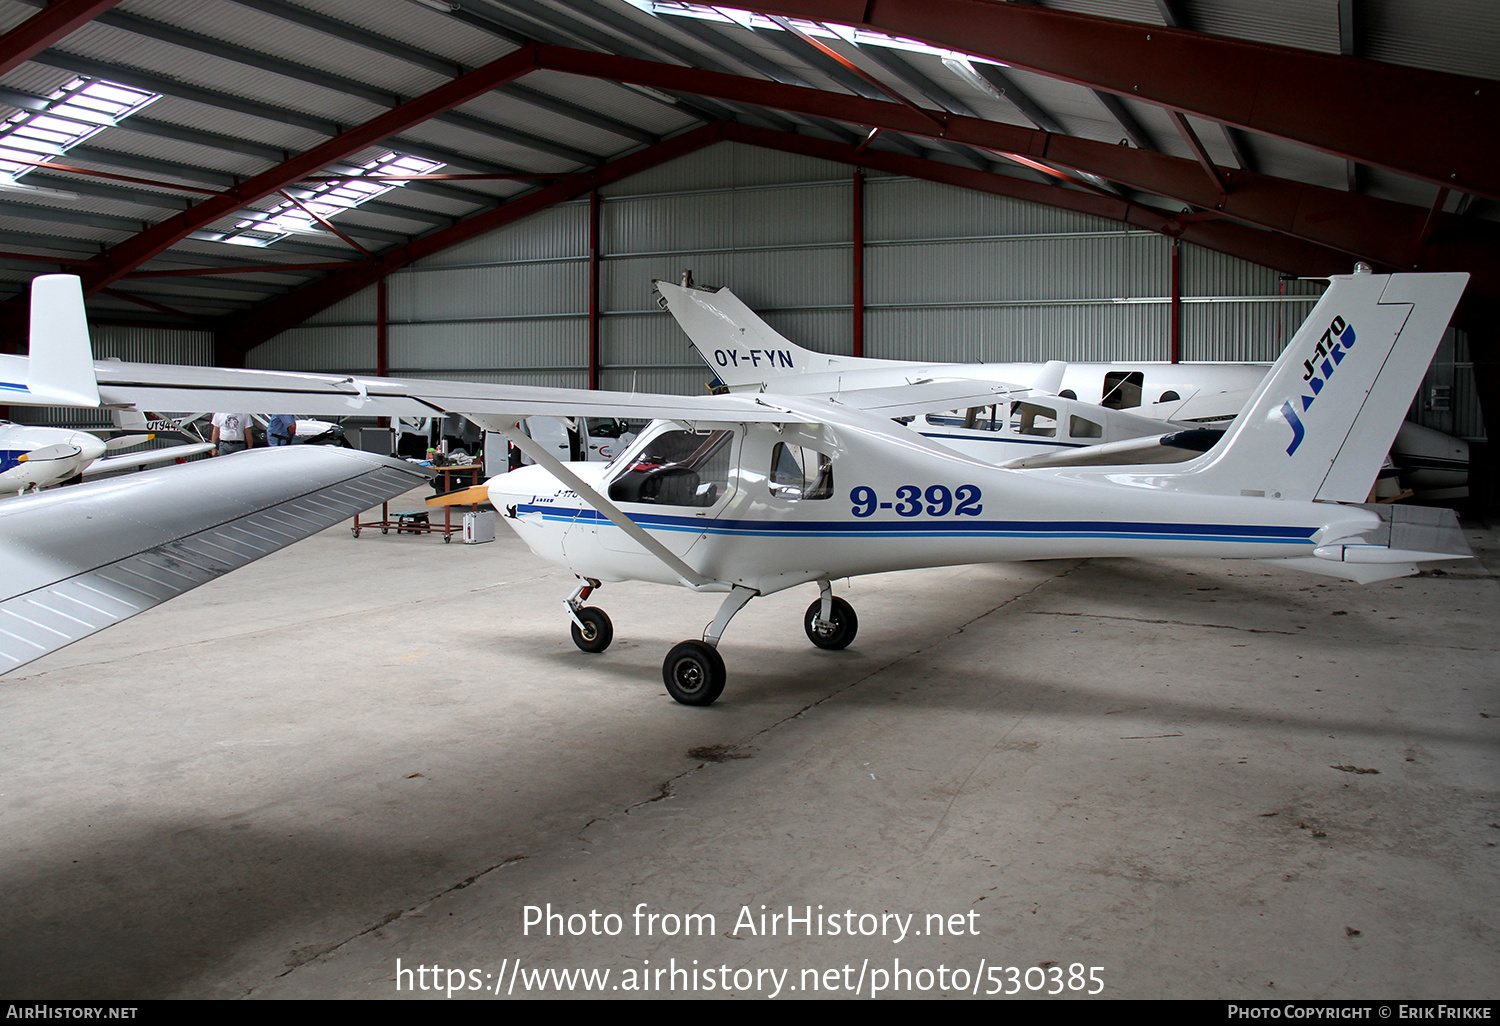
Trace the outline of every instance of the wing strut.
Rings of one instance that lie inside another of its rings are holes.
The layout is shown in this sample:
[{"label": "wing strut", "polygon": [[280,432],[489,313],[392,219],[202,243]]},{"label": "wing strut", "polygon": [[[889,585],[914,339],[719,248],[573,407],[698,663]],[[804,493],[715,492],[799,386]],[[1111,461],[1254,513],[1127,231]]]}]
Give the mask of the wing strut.
[{"label": "wing strut", "polygon": [[522,452],[576,492],[598,512],[607,518],[675,573],[690,587],[700,588],[712,583],[629,518],[613,503],[583,481],[543,446],[521,431],[518,423],[500,429]]}]

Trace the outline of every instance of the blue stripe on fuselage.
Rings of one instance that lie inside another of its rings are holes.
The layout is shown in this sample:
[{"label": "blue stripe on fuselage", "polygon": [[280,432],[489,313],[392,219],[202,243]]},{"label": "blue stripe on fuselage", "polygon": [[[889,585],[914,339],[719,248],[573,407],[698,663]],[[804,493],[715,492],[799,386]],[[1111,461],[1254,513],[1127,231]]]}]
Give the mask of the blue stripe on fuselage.
[{"label": "blue stripe on fuselage", "polygon": [[[634,513],[629,518],[647,530],[712,534],[744,537],[767,536],[824,537],[883,537],[1128,538],[1142,540],[1175,540],[1280,544],[1309,544],[1319,528],[1208,524],[1090,521],[911,520],[907,521],[811,521],[706,520],[698,518]],[[593,509],[567,509],[550,505],[518,504],[517,513],[539,513],[547,521],[610,524],[608,519]]]}]

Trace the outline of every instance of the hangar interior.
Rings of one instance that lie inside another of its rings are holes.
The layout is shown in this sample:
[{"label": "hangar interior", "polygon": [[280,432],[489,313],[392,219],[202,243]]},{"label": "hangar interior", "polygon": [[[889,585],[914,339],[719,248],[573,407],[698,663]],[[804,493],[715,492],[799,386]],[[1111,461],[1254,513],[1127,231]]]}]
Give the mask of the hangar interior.
[{"label": "hangar interior", "polygon": [[[950,911],[1000,905],[984,937],[925,939],[922,959],[1107,960],[1113,995],[1359,997],[1393,986],[1412,996],[1493,997],[1496,809],[1493,532],[1483,517],[1500,495],[1485,441],[1499,426],[1500,10],[1486,0],[951,0],[867,5],[825,0],[726,7],[642,0],[0,0],[0,351],[24,353],[28,285],[37,274],[80,274],[98,359],[696,394],[710,375],[650,290],[653,277],[728,286],[786,337],[823,352],[924,361],[1273,361],[1322,292],[1318,277],[1352,270],[1468,270],[1472,281],[1408,417],[1470,443],[1474,559],[1459,569],[1362,589],[1279,572],[1066,560],[857,582],[868,620],[909,630],[809,668],[797,647],[795,602],[767,602],[735,627],[752,670],[741,697],[706,720],[657,708],[653,645],[699,615],[694,601],[626,584],[637,632],[615,664],[578,663],[558,603],[567,581],[508,536],[478,549],[331,531],[6,679],[21,740],[10,755],[6,924],[35,943],[0,975],[0,990],[26,996],[390,996],[395,958],[479,967],[504,957],[633,965],[658,955],[792,968],[902,953],[883,942],[704,941],[541,938],[518,933],[521,906],[577,896],[600,908],[736,911],[743,903]],[[0,416],[33,424],[104,423],[90,411],[9,405]]]}]

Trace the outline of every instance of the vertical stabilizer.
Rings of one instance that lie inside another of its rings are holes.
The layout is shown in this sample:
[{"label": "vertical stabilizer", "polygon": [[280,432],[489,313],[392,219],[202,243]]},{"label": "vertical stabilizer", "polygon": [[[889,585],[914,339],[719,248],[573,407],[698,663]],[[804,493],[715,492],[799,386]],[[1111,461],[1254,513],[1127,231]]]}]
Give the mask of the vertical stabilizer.
[{"label": "vertical stabilizer", "polygon": [[33,279],[31,297],[30,348],[27,387],[31,400],[40,405],[96,407],[100,404],[80,279],[73,275],[44,275]]},{"label": "vertical stabilizer", "polygon": [[698,353],[724,384],[737,391],[791,376],[858,370],[890,370],[908,366],[926,366],[908,362],[826,355],[800,346],[779,334],[727,288],[712,289],[657,280],[652,284]]},{"label": "vertical stabilizer", "polygon": [[1368,272],[1337,276],[1221,441],[1168,484],[1177,490],[1290,499],[1362,502],[1367,496],[1467,282],[1467,273],[1374,275]]}]

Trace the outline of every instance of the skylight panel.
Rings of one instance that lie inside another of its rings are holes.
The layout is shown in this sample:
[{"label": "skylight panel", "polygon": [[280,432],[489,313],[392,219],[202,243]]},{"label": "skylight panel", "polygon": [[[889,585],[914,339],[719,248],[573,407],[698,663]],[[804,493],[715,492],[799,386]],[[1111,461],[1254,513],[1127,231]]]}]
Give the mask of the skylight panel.
[{"label": "skylight panel", "polygon": [[396,153],[392,151],[359,166],[359,174],[370,178],[334,181],[287,189],[284,193],[295,200],[282,200],[266,211],[252,209],[239,212],[232,228],[226,231],[193,233],[195,238],[264,248],[293,234],[327,234],[318,219],[330,220],[334,217],[403,185],[407,182],[368,180],[385,176],[416,176],[433,173],[444,167],[443,163]]},{"label": "skylight panel", "polygon": [[[728,6],[690,3],[676,0],[625,0],[638,9],[654,16],[679,16],[726,24],[737,24],[747,28],[783,31],[782,26],[768,16]],[[959,53],[906,38],[892,36],[869,29],[795,19],[786,19],[797,29],[810,35],[830,39],[840,39],[859,45],[873,45],[949,58],[964,57],[972,61],[978,59],[988,63],[1002,63]]]},{"label": "skylight panel", "polygon": [[17,180],[34,169],[30,162],[60,155],[106,128],[115,126],[159,98],[159,94],[85,77],[77,77],[46,97],[46,106],[37,110],[21,110],[0,121],[0,186],[14,186]]}]

